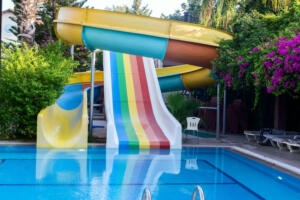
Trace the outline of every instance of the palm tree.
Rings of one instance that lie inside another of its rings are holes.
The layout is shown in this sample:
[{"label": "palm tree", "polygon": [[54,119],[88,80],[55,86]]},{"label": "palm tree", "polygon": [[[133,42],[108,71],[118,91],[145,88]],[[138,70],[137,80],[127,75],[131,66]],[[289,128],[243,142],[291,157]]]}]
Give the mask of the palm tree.
[{"label": "palm tree", "polygon": [[153,11],[148,8],[148,5],[142,6],[142,0],[133,0],[133,3],[130,9],[127,5],[119,6],[112,6],[112,8],[106,8],[109,10],[115,11],[128,13],[133,14],[139,15],[150,16],[152,12]]},{"label": "palm tree", "polygon": [[212,26],[213,22],[213,16],[215,11],[214,8],[215,0],[203,0],[200,12],[200,24],[207,26]]},{"label": "palm tree", "polygon": [[35,44],[34,40],[35,36],[35,23],[37,22],[37,18],[38,2],[41,0],[13,0],[14,5],[15,3],[14,9],[14,13],[15,17],[11,19],[16,22],[17,26],[18,27],[13,27],[11,30],[18,38],[22,43],[24,42],[28,44],[29,46],[33,46]]},{"label": "palm tree", "polygon": [[236,12],[238,3],[241,1],[239,0],[203,0],[200,12],[200,24],[207,26],[212,26],[214,27],[227,29],[230,22],[233,18]]},{"label": "palm tree", "polygon": [[287,10],[289,6],[292,1],[300,1],[298,0],[203,0],[202,3],[199,17],[200,19],[200,24],[214,27],[224,29],[226,30],[231,22],[238,11],[249,12],[255,9],[263,13],[271,12],[275,13],[280,12],[283,10]]}]

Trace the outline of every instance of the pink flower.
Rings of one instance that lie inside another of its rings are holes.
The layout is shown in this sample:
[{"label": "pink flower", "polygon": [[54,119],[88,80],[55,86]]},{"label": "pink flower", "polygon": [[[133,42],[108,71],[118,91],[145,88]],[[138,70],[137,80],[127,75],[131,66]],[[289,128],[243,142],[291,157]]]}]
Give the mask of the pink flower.
[{"label": "pink flower", "polygon": [[267,89],[267,93],[270,93],[268,94],[272,93],[272,87],[269,86],[265,89]]},{"label": "pink flower", "polygon": [[257,81],[257,72],[254,72],[253,75]]}]

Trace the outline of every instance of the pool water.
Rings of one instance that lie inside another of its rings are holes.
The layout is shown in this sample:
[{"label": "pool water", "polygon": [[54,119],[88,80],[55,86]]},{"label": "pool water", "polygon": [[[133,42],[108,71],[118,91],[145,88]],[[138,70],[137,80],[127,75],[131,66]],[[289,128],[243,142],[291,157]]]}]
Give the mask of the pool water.
[{"label": "pool water", "polygon": [[300,180],[294,177],[228,150],[219,148],[185,148],[181,150],[153,150],[127,151],[109,150],[102,147],[91,147],[87,149],[37,149],[33,147],[12,147],[0,146],[0,199],[56,200],[140,200],[145,186],[151,191],[153,200],[190,200],[195,186],[200,185],[203,189],[207,200],[245,200],[269,199],[300,200]]}]

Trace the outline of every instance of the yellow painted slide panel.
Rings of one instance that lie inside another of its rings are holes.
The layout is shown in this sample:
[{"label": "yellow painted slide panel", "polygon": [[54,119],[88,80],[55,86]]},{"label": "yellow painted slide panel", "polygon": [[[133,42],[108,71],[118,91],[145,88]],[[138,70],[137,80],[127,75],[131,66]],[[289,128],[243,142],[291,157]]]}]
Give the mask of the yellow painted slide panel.
[{"label": "yellow painted slide panel", "polygon": [[213,46],[218,46],[218,42],[222,39],[233,39],[231,34],[215,29],[196,24],[167,20],[156,18],[109,11],[84,8],[63,7],[59,9],[56,20],[54,20],[58,37],[69,44],[82,44],[81,35],[80,31],[82,26],[86,26],[106,29],[154,36],[201,44]]},{"label": "yellow painted slide panel", "polygon": [[[197,66],[189,65],[178,65],[180,66],[168,67],[160,68],[156,68],[156,72],[158,77],[163,76],[175,74],[181,73],[179,74],[190,72],[201,69],[204,69],[202,68]],[[90,72],[81,72],[77,73],[74,73],[72,77],[69,80],[68,84],[86,83],[90,83],[91,79],[91,77]],[[104,78],[103,71],[96,71],[95,74],[95,82],[103,82],[104,80]]]},{"label": "yellow painted slide panel", "polygon": [[207,69],[208,68],[205,68],[191,72],[183,73],[182,76],[182,81],[186,89],[190,90],[190,89],[202,87],[209,86],[215,84],[216,81],[215,80],[211,75],[211,70]]},{"label": "yellow painted slide panel", "polygon": [[180,74],[190,72],[201,69],[203,68],[197,66],[191,65],[180,65],[178,66],[168,67],[160,68],[156,68],[156,72],[158,77],[161,76],[163,76],[175,74]]},{"label": "yellow painted slide panel", "polygon": [[[69,80],[68,84],[71,85],[69,84],[86,83],[90,83],[91,81],[91,76],[90,72],[82,72],[78,73],[74,73],[72,77]],[[103,82],[104,80],[103,71],[96,71],[95,74],[95,82]]]},{"label": "yellow painted slide panel", "polygon": [[[182,80],[184,84],[187,89],[191,89],[195,88],[204,87],[215,84],[215,80],[211,77],[211,71],[208,69],[196,66],[190,65],[179,65],[179,66],[160,68],[156,68],[156,72],[158,77],[169,75],[177,74],[181,74],[182,76]],[[75,73],[69,80],[69,84],[84,83],[90,83],[90,72],[81,72],[79,73]],[[95,74],[95,82],[102,82],[104,81],[103,72],[104,71],[96,71]]]},{"label": "yellow painted slide panel", "polygon": [[44,109],[40,112],[38,116],[37,127],[37,147],[40,148],[87,148],[88,128],[87,100],[87,92],[84,92],[83,102],[76,109],[72,110],[65,110],[61,108],[56,104],[54,104]]}]

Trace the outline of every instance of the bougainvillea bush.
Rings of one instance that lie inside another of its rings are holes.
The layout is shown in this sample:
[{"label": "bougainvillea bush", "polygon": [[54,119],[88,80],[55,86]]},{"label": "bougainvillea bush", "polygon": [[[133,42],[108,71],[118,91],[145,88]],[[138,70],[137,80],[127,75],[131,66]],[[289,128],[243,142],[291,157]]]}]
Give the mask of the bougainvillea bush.
[{"label": "bougainvillea bush", "polygon": [[223,41],[220,43],[219,56],[214,62],[214,72],[219,76],[220,82],[227,87],[237,90],[251,87],[255,87],[256,92],[254,105],[256,106],[261,89],[265,89],[267,93],[271,93],[278,96],[286,93],[296,97],[300,97],[300,69],[299,65],[300,61],[300,45],[299,41],[300,37],[300,10],[298,6],[294,6],[290,11],[279,16],[262,16],[256,13],[247,14],[240,18],[234,26],[235,38],[230,41]]},{"label": "bougainvillea bush", "polygon": [[[297,34],[293,37],[289,38],[277,37],[263,45],[258,48],[255,48],[252,50],[263,55],[262,62],[262,66],[256,66],[253,75],[258,84],[261,82],[265,86],[268,93],[272,93],[278,96],[285,93],[289,93],[291,95],[300,95],[300,34]],[[300,28],[297,32],[300,32]]]}]

